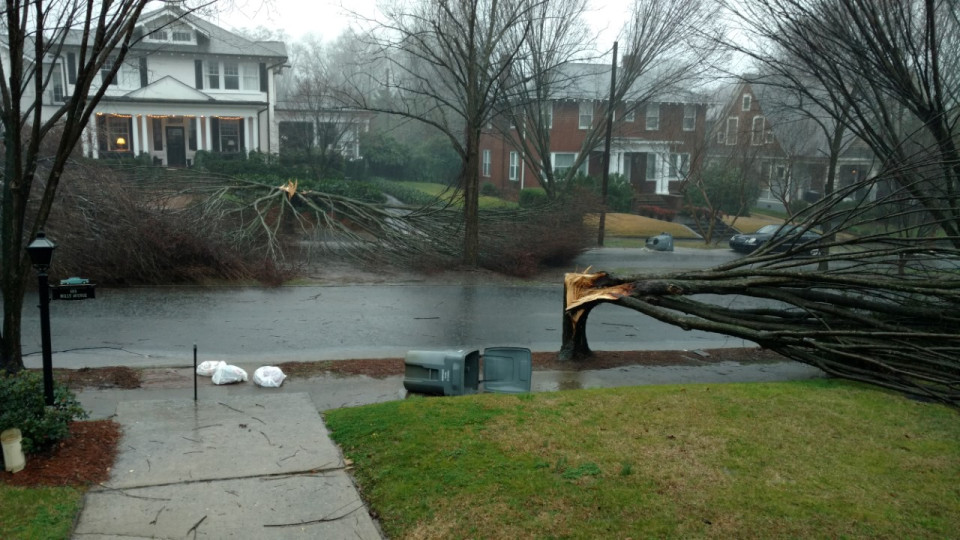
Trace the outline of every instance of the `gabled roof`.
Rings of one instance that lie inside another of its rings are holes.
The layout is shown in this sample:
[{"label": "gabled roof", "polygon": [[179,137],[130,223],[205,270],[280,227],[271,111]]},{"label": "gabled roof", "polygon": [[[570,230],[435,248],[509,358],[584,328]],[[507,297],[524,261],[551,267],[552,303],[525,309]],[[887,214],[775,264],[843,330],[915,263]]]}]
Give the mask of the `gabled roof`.
[{"label": "gabled roof", "polygon": [[[579,63],[568,63],[559,67],[553,83],[554,88],[551,94],[552,99],[589,100],[609,100],[611,77],[611,66],[607,64]],[[654,69],[640,76],[631,86],[625,97],[628,101],[648,98],[649,101],[671,103],[705,103],[702,96],[686,89],[669,86],[657,89],[659,73]]]},{"label": "gabled roof", "polygon": [[208,100],[213,101],[212,97],[170,76],[166,76],[144,87],[139,88],[124,95],[123,97],[128,99],[149,100],[199,101]]},{"label": "gabled roof", "polygon": [[[137,26],[138,30],[144,33],[148,32],[147,25],[164,19],[177,20],[198,32],[204,38],[196,43],[151,42],[141,41],[133,45],[133,50],[146,50],[224,56],[246,56],[285,62],[287,58],[285,42],[277,41],[252,41],[218,26],[197,16],[174,7],[166,7],[142,14]],[[65,45],[77,46],[81,44],[82,32],[75,30],[70,30],[66,38]]]}]

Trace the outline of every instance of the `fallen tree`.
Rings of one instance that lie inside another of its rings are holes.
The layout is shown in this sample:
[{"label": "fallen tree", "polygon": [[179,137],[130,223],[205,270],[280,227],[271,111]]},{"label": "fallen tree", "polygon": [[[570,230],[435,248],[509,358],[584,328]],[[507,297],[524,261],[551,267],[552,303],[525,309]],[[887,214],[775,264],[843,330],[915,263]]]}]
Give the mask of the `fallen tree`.
[{"label": "fallen tree", "polygon": [[[600,303],[611,303],[689,330],[699,330],[739,337],[839,377],[866,382],[958,406],[960,400],[960,251],[954,246],[957,239],[945,235],[930,212],[904,195],[908,188],[895,188],[875,200],[842,201],[858,191],[863,193],[864,185],[852,185],[832,199],[809,209],[800,216],[806,230],[818,224],[824,236],[818,240],[793,244],[790,237],[775,238],[747,257],[710,270],[621,276],[600,272],[573,273],[565,275],[562,359],[585,360],[592,354],[586,337],[589,312]],[[868,182],[883,183],[883,177]]]}]

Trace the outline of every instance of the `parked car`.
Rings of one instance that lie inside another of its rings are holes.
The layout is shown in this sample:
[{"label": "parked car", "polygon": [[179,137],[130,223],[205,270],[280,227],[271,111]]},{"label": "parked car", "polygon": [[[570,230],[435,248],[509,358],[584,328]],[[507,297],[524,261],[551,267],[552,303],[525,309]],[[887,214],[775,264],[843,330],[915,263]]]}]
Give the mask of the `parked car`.
[{"label": "parked car", "polygon": [[[775,239],[778,243],[770,251],[777,252],[789,251],[798,245],[814,242],[822,237],[821,235],[798,226],[792,225],[771,225],[762,226],[756,233],[734,235],[729,241],[730,248],[735,251],[743,253],[752,253],[768,242]],[[819,252],[817,248],[812,246],[806,253],[815,255]]]}]

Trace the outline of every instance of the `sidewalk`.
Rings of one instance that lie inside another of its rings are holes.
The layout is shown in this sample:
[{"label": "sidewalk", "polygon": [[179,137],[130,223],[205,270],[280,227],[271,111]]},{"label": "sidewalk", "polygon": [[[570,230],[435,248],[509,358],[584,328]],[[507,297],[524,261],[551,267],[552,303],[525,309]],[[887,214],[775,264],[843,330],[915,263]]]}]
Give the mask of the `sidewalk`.
[{"label": "sidewalk", "polygon": [[[404,399],[402,376],[384,378],[323,376],[289,379],[278,389],[259,388],[250,382],[216,387],[208,378],[198,378],[198,402],[193,401],[192,367],[161,370],[163,377],[135,390],[84,389],[76,395],[93,419],[112,417],[122,425],[124,434],[110,482],[87,493],[74,538],[185,538],[345,538],[378,539],[382,537],[352,482],[340,451],[330,440],[320,413],[328,409]],[[533,392],[634,385],[780,381],[823,377],[821,370],[798,363],[748,364],[722,362],[700,366],[631,366],[602,370],[533,372]],[[256,366],[242,365],[250,374]]]},{"label": "sidewalk", "polygon": [[164,538],[382,538],[346,469],[342,455],[329,438],[322,419],[307,394],[290,392],[274,394],[263,392],[252,395],[219,395],[193,403],[193,399],[137,401],[120,401],[116,408],[116,418],[125,431],[110,482],[89,492],[74,533],[75,538],[120,538],[141,537]]}]

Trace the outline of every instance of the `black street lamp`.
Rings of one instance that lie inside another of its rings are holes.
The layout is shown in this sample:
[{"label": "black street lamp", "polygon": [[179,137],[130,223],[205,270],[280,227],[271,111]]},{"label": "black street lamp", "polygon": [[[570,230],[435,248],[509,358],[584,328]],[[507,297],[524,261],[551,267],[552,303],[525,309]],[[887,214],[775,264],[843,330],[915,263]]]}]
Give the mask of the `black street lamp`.
[{"label": "black street lamp", "polygon": [[45,404],[52,407],[54,401],[49,308],[50,297],[47,271],[49,267],[56,244],[46,238],[44,231],[39,231],[35,239],[25,248],[38,275],[38,291],[40,302],[42,354]]}]

